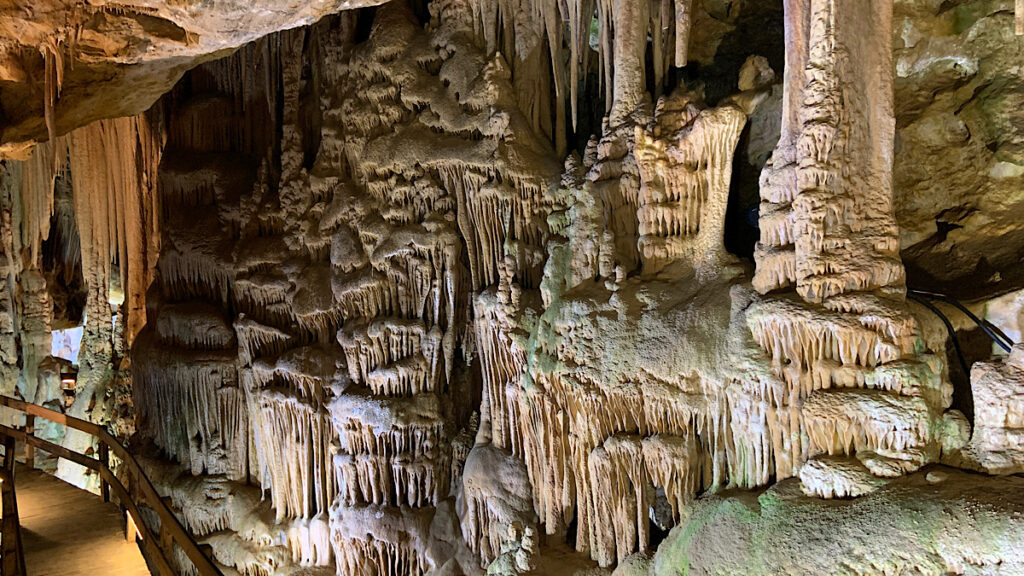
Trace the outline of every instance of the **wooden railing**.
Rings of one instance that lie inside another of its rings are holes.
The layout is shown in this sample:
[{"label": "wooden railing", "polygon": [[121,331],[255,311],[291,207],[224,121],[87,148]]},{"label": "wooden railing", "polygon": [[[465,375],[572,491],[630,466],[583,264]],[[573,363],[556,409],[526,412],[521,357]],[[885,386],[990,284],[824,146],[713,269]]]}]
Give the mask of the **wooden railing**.
[{"label": "wooden railing", "polygon": [[[14,442],[24,443],[26,447],[26,459],[31,466],[35,447],[55,456],[74,462],[99,473],[101,492],[104,501],[110,501],[111,489],[119,502],[128,512],[129,522],[138,532],[144,552],[159,576],[177,576],[177,571],[172,568],[175,544],[179,547],[193,564],[199,576],[224,576],[182,525],[153,486],[134,457],[102,426],[33,404],[0,395],[0,405],[22,412],[26,415],[26,429],[20,430],[0,425],[0,433],[10,457],[5,454],[4,464],[11,460],[10,476],[13,481],[13,459]],[[37,417],[86,433],[96,438],[98,443],[97,459],[33,436],[34,424]],[[140,511],[142,505],[149,506],[161,520],[159,534],[154,534],[144,521]],[[110,462],[111,453],[121,461],[121,471],[127,480],[127,486],[111,471]],[[7,548],[7,536],[2,544]],[[7,508],[4,512],[6,522]]]}]

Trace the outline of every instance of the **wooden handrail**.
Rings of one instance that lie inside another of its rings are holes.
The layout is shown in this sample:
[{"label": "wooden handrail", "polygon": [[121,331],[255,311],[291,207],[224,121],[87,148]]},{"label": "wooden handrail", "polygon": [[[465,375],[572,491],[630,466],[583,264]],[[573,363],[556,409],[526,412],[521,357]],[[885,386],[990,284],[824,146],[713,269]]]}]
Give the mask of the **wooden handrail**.
[{"label": "wooden handrail", "polygon": [[[100,474],[102,495],[105,501],[109,501],[111,490],[130,515],[140,534],[142,545],[161,576],[177,576],[172,567],[173,545],[177,544],[194,565],[199,576],[223,576],[222,572],[201,550],[199,545],[183,526],[154,487],[132,454],[103,427],[47,408],[9,397],[0,395],[0,405],[25,413],[30,418],[39,417],[94,436],[98,441],[98,459],[78,453],[20,430],[0,425],[0,437],[9,438],[79,464]],[[155,512],[160,519],[160,533],[155,535],[144,521],[139,509],[143,503]],[[114,454],[124,465],[130,480],[127,488],[109,467],[109,453]]]}]

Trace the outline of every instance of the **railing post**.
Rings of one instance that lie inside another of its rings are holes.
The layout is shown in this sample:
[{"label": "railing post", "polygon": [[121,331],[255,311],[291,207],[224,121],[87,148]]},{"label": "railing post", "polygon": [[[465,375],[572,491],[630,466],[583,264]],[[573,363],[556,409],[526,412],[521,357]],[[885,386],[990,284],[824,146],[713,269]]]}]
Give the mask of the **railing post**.
[{"label": "railing post", "polygon": [[0,474],[0,497],[3,513],[1,535],[0,560],[3,576],[26,576],[24,553],[20,530],[20,521],[14,484],[14,474],[16,442],[14,437],[4,437],[5,456],[4,454],[3,470]]},{"label": "railing post", "polygon": [[5,450],[4,452],[3,467],[13,475],[13,471],[15,466],[15,459],[16,441],[14,437],[9,436],[5,436],[3,442]]},{"label": "railing post", "polygon": [[[31,469],[34,468],[35,447],[26,441],[25,448],[25,462],[27,467]],[[26,414],[25,432],[27,436],[34,436],[34,428],[35,416],[31,414]]]},{"label": "railing post", "polygon": [[126,524],[126,540],[131,543],[135,543],[139,535],[139,530],[131,513],[132,512],[125,510]]},{"label": "railing post", "polygon": [[170,561],[174,556],[174,543],[173,538],[166,526],[164,526],[162,520],[159,535],[159,541],[158,548],[163,551],[163,556]]},{"label": "railing post", "polygon": [[99,459],[101,464],[100,483],[101,496],[104,502],[110,502],[110,487],[103,472],[104,470],[109,471],[109,449],[106,443],[101,438],[99,441]]}]

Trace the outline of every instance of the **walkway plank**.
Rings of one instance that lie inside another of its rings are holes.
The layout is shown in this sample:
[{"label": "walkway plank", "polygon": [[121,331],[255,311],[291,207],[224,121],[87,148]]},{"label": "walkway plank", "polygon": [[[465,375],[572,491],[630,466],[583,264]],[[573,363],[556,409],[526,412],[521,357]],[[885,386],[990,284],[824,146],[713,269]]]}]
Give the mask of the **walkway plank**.
[{"label": "walkway plank", "polygon": [[15,473],[15,483],[27,571],[33,576],[151,576],[137,544],[125,541],[123,521],[116,505],[103,502],[99,496],[72,486],[46,473],[19,465]]}]

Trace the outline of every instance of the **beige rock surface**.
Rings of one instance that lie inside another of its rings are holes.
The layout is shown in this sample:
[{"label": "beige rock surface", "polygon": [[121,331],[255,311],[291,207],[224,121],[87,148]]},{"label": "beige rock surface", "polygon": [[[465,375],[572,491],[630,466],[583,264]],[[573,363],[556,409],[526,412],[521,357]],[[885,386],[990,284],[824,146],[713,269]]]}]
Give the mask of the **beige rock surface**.
[{"label": "beige rock surface", "polygon": [[[46,345],[52,328],[69,320],[70,299],[81,294],[85,337],[73,412],[103,423],[134,422],[147,464],[184,519],[228,574],[396,575],[726,573],[1013,573],[1021,567],[1018,482],[933,465],[940,462],[997,473],[1021,471],[1021,352],[974,366],[974,431],[953,403],[942,325],[907,302],[904,261],[946,282],[968,277],[979,295],[1014,286],[1017,236],[1012,102],[1017,84],[1007,1],[787,0],[776,6],[714,0],[569,0],[391,2],[367,11],[338,2],[245,5],[229,0],[220,3],[110,5],[45,3],[0,8],[0,38],[9,37],[0,95],[8,121],[0,146],[69,132],[2,164],[0,194],[0,362],[8,392],[55,402],[57,376]],[[735,181],[770,156],[760,187],[759,241],[751,264],[725,251],[746,194]],[[996,282],[971,265],[986,253],[1005,266]],[[139,112],[195,65],[156,106],[144,114],[88,122],[95,117]],[[935,212],[970,205],[961,218],[930,228]],[[991,304],[992,317],[1017,315],[1012,297]],[[753,26],[785,8],[785,31]],[[762,35],[779,39],[759,57]]]},{"label": "beige rock surface", "polygon": [[1019,263],[1024,232],[1019,225],[1024,209],[1024,200],[1019,193],[1024,177],[1024,136],[1013,120],[1024,101],[1024,85],[1018,72],[1023,39],[1013,33],[1013,1],[937,2],[897,1],[893,27],[897,144],[894,168],[895,210],[901,226],[901,245],[911,284],[950,293],[968,299],[991,296],[1020,288],[1022,281]]}]

